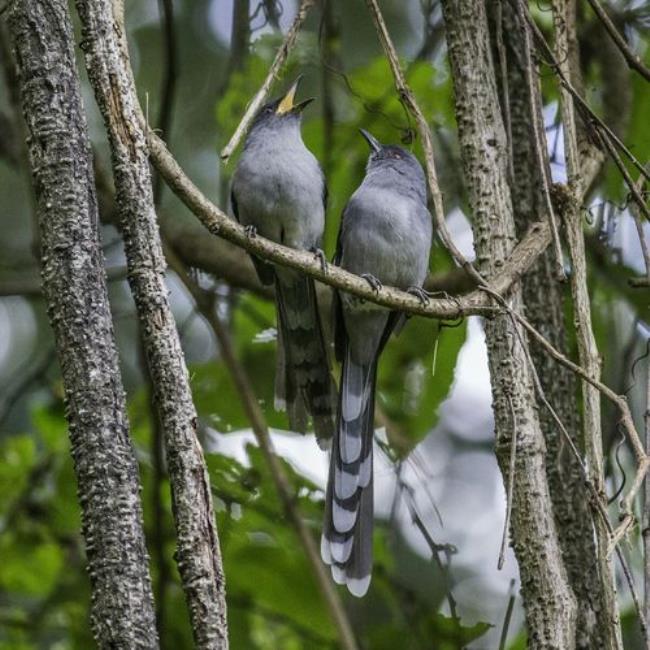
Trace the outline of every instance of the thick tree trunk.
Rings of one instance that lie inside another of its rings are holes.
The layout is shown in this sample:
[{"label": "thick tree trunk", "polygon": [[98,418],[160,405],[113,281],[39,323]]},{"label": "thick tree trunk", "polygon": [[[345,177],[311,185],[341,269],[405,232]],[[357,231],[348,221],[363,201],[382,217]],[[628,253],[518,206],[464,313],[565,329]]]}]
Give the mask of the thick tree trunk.
[{"label": "thick tree trunk", "polygon": [[[516,442],[511,531],[520,570],[530,648],[573,649],[575,641],[576,604],[563,563],[546,474],[545,456],[546,448],[537,410],[526,340],[506,314],[485,322],[492,386],[496,433],[496,453],[504,478],[508,475],[512,443]],[[508,144],[500,109],[484,4],[482,0],[443,0],[443,5],[448,47],[455,92],[455,106],[463,167],[473,215],[475,248],[480,271],[488,279],[498,273],[515,244],[515,223],[508,181]],[[509,306],[518,312],[523,308],[522,291],[516,286],[509,299]]]},{"label": "thick tree trunk", "polygon": [[[600,379],[601,361],[592,324],[582,212],[582,198],[587,190],[592,157],[585,157],[589,147],[580,136],[572,95],[564,88],[560,89],[560,103],[564,140],[564,147],[567,176],[567,199],[564,214],[565,231],[572,268],[570,279],[579,362],[591,378]],[[616,586],[612,556],[609,549],[610,535],[608,527],[600,516],[595,521],[596,564],[595,571],[598,575],[600,600],[603,608],[600,613],[605,639],[602,648],[616,650],[623,647],[617,604]],[[600,391],[594,386],[583,380],[582,385],[582,416],[584,446],[589,478],[603,503],[607,502],[605,484]],[[559,70],[580,89],[582,85],[577,47],[576,0],[554,0],[552,4],[555,27],[555,41],[554,54],[559,63]],[[581,139],[584,143],[582,151],[578,148]]]},{"label": "thick tree trunk", "polygon": [[29,134],[29,153],[38,203],[38,213],[42,247],[42,283],[65,385],[66,410],[77,480],[92,593],[91,624],[99,648],[158,648],[147,554],[143,536],[137,465],[130,439],[109,306],[98,232],[98,218],[91,156],[75,63],[71,23],[66,0],[17,0],[10,3],[9,24],[18,64],[22,107]]},{"label": "thick tree trunk", "polygon": [[109,135],[120,222],[127,261],[129,282],[136,305],[158,413],[163,431],[172,493],[172,503],[177,535],[177,561],[197,647],[203,649],[223,649],[228,647],[225,590],[225,583],[208,477],[201,447],[196,435],[196,412],[193,404],[188,375],[165,284],[165,263],[155,214],[146,140],[138,118],[137,99],[126,47],[121,3],[98,0],[76,0],[82,27],[82,48],[85,52],[89,77]]},{"label": "thick tree trunk", "polygon": [[[589,493],[584,483],[579,463],[564,441],[555,421],[547,409],[542,407],[538,413],[547,448],[546,469],[564,563],[577,603],[576,648],[604,648],[609,632],[607,605],[603,600],[598,573],[592,569],[597,563],[593,520]],[[536,138],[531,118],[531,94],[538,125],[543,125],[538,72],[534,67],[531,79],[525,65],[528,57],[525,27],[509,0],[500,0],[500,7],[495,7],[492,15],[493,43],[501,61],[497,78],[500,82],[504,121],[510,124],[512,163],[511,193],[517,232],[520,236],[545,211],[544,170],[540,165],[535,143]],[[522,279],[526,317],[556,349],[566,352],[563,288],[555,278],[553,252],[548,249]],[[556,363],[536,342],[531,342],[531,351],[544,393],[574,441],[576,448],[582,449],[579,412],[576,408],[577,386],[573,372]],[[541,149],[547,174],[550,179],[544,139]],[[502,48],[496,44],[502,39]]]}]

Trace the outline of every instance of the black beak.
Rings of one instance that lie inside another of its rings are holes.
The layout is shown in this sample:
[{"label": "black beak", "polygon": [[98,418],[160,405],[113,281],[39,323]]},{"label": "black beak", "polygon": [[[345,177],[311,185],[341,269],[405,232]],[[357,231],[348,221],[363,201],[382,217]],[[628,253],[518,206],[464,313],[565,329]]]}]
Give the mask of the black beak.
[{"label": "black beak", "polygon": [[311,103],[316,99],[312,97],[313,98],[308,98],[294,105],[292,112],[296,113],[300,113],[301,112]]},{"label": "black beak", "polygon": [[368,143],[374,154],[381,150],[382,144],[371,134],[367,131],[363,129],[359,129],[361,134]]}]

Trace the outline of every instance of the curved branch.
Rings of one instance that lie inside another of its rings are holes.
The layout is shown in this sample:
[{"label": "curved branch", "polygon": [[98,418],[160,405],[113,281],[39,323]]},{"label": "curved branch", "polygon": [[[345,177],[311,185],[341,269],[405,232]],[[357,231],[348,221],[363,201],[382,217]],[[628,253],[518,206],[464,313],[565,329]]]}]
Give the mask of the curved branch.
[{"label": "curved branch", "polygon": [[[491,301],[483,292],[476,290],[462,297],[431,298],[425,305],[409,293],[390,287],[375,291],[360,277],[331,265],[323,269],[320,260],[309,252],[295,250],[278,244],[259,236],[249,237],[244,229],[208,200],[185,173],[170,153],[162,140],[149,129],[149,150],[152,162],[172,190],[209,231],[266,260],[301,271],[325,284],[388,308],[431,318],[453,319],[472,314],[490,315],[495,311]],[[501,271],[489,284],[491,289],[502,295],[523,275],[550,243],[550,230],[547,223],[541,222],[533,225],[503,266]]]}]

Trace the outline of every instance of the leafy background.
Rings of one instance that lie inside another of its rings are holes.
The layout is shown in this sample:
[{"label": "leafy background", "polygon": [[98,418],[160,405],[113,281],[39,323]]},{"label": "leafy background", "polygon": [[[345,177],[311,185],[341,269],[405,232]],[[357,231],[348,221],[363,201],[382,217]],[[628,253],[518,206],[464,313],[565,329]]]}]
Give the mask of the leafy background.
[{"label": "leafy background", "polygon": [[[503,572],[496,565],[505,510],[502,483],[493,456],[489,382],[481,322],[473,318],[456,325],[413,319],[383,355],[379,378],[379,404],[391,431],[378,430],[375,555],[376,567],[370,592],[362,602],[340,592],[363,646],[369,648],[497,649],[509,598],[516,599],[507,641],[510,648],[525,648],[516,562],[510,551]],[[62,389],[42,300],[37,294],[17,295],[3,290],[0,307],[0,649],[89,649],[88,589],[75,488],[62,405]],[[236,393],[208,331],[173,275],[168,282],[187,357],[214,494],[227,583],[232,648],[336,648],[336,635],[297,539],[285,518],[264,461],[254,443]],[[338,26],[326,68],[317,11],[309,20],[277,91],[300,71],[306,73],[301,95],[318,97],[305,116],[303,131],[307,144],[326,166],[330,195],[325,248],[332,253],[341,210],[362,176],[368,149],[356,131],[361,125],[386,142],[401,142],[421,154],[418,142],[412,142],[412,125],[397,98],[362,2],[329,1]],[[250,52],[233,64],[230,40],[233,0],[175,0],[174,5],[179,52],[178,89],[168,141],[178,159],[207,195],[223,206],[231,167],[221,168],[217,156],[265,74],[282,36],[256,11]],[[630,289],[626,279],[642,270],[639,247],[619,176],[609,169],[594,196],[589,231],[590,279],[597,336],[608,383],[620,391],[628,389],[636,417],[641,423],[644,361],[631,370],[648,340],[648,293]],[[131,299],[123,279],[111,281],[110,293],[128,398],[132,434],[140,465],[145,519],[163,648],[192,648],[185,607],[173,559],[174,543],[168,481],[156,473],[157,440]],[[381,4],[408,71],[408,79],[432,125],[450,227],[460,247],[471,255],[471,239],[457,151],[451,84],[437,2],[384,0]],[[310,436],[299,437],[285,431],[286,419],[271,408],[275,347],[273,306],[262,298],[239,291],[223,303],[239,355],[251,377],[307,522],[318,536],[327,461]],[[26,173],[0,157],[0,285],[35,272],[30,194]],[[162,68],[158,2],[129,3],[128,22],[139,93],[153,115],[157,114]],[[632,76],[627,142],[641,161],[650,153],[647,123],[650,94],[644,80]],[[647,8],[640,2],[617,3],[629,37],[648,62]],[[561,137],[556,123],[557,91],[548,73],[544,78],[547,123],[557,179],[563,176]],[[99,163],[108,169],[107,146],[91,93],[84,79],[84,92]],[[165,191],[160,214],[188,231],[199,228],[178,201]],[[117,231],[104,225],[102,233],[108,267],[124,264]],[[640,647],[628,592],[620,587],[627,648]],[[601,69],[588,64],[587,85],[591,104],[603,110]],[[441,274],[453,268],[449,257],[436,243],[431,254],[431,270]],[[326,135],[322,95],[327,82],[335,115],[331,140]],[[413,510],[435,543],[443,545],[436,560],[412,518]],[[283,0],[279,26],[285,30],[295,12],[295,1]],[[637,575],[642,565],[638,538],[626,549]],[[548,30],[550,15],[532,2],[535,17]],[[617,440],[615,419],[606,405],[611,445]],[[1,86],[0,112],[10,114],[6,88]],[[621,483],[620,470],[610,468],[610,490]],[[631,455],[623,448],[620,462],[630,472]],[[581,20],[586,29],[593,17],[581,6]]]}]

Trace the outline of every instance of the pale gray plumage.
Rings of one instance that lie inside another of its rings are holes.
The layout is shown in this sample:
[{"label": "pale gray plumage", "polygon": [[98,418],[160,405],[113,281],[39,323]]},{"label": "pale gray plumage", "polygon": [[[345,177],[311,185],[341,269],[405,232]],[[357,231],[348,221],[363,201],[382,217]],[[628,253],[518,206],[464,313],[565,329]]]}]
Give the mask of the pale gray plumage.
[{"label": "pale gray plumage", "polygon": [[[252,237],[256,234],[293,248],[303,250],[319,250],[324,228],[326,190],[323,173],[316,159],[306,147],[301,136],[301,111],[311,100],[293,104],[298,79],[283,97],[264,106],[255,119],[233,177],[232,196],[233,212],[240,223],[248,228]],[[260,280],[265,284],[275,284],[276,292],[278,339],[276,378],[276,409],[287,409],[291,428],[302,433],[306,429],[308,416],[312,417],[316,434],[322,447],[328,445],[334,429],[333,411],[335,390],[331,379],[313,280],[301,273],[284,267],[274,266],[252,256]]]},{"label": "pale gray plumage", "polygon": [[[340,292],[335,299],[335,331],[337,356],[342,363],[337,429],[334,436],[326,498],[325,518],[321,546],[322,559],[331,566],[334,581],[346,585],[355,596],[365,595],[370,582],[372,566],[373,488],[372,471],[375,387],[378,358],[387,340],[404,316]],[[361,131],[372,148],[363,182],[350,199],[344,211],[338,241],[336,263],[355,274],[366,276],[371,284],[381,283],[407,290],[421,286],[427,272],[432,233],[431,217],[426,206],[426,183],[421,166],[413,155],[399,147],[381,145],[371,134]]]}]

